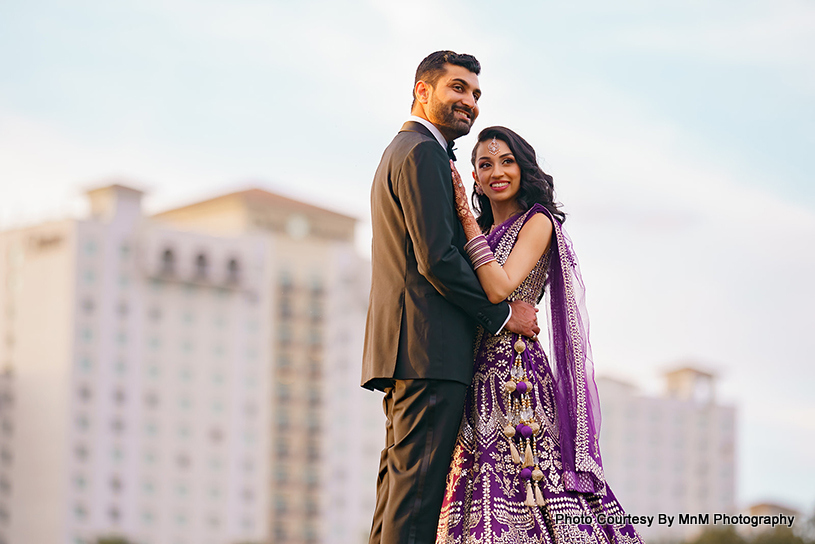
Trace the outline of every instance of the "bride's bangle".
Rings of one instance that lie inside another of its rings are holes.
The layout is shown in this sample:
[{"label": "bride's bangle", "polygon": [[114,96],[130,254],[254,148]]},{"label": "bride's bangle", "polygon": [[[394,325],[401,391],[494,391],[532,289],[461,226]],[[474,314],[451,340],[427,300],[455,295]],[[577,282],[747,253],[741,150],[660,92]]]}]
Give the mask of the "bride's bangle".
[{"label": "bride's bangle", "polygon": [[474,269],[477,269],[482,266],[496,260],[492,251],[490,248],[484,235],[480,234],[469,241],[465,244],[464,249],[473,264]]}]

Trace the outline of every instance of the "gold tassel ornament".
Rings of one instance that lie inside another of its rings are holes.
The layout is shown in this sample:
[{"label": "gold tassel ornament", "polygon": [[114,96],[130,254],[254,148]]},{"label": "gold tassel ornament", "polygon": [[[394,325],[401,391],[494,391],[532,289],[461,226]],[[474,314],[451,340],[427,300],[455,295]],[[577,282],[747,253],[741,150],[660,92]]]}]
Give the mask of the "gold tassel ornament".
[{"label": "gold tassel ornament", "polygon": [[527,440],[525,452],[524,457],[524,461],[523,468],[534,466],[534,461],[530,443],[532,440]]},{"label": "gold tassel ornament", "polygon": [[534,499],[531,480],[527,482],[526,499],[524,503],[527,506],[533,507],[536,506],[535,497]]},{"label": "gold tassel ornament", "polygon": [[535,488],[535,501],[537,506],[541,507],[545,507],[546,505],[542,492],[540,488],[540,484],[536,481]]},{"label": "gold tassel ornament", "polygon": [[520,455],[512,439],[510,439],[509,444],[510,442],[510,447],[512,459],[514,464],[520,464],[521,460]]},{"label": "gold tassel ornament", "polygon": [[535,482],[535,501],[537,506],[544,507],[546,504],[540,487],[540,483],[544,476],[543,472],[536,466],[531,476],[533,481]]}]

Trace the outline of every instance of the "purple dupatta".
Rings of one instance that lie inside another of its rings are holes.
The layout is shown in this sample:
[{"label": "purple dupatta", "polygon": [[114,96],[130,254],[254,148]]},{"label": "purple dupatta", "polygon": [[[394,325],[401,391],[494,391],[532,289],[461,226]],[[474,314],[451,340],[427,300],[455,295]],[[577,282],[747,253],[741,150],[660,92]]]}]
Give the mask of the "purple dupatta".
[{"label": "purple dupatta", "polygon": [[544,295],[549,329],[551,369],[555,380],[555,398],[558,420],[558,433],[563,465],[563,485],[567,490],[605,495],[605,482],[599,448],[600,407],[589,340],[589,323],[585,303],[585,289],[571,241],[557,220],[541,204],[535,204],[522,216],[514,216],[495,228],[486,238],[493,251],[511,226],[518,220],[526,221],[536,213],[545,213],[554,224]]}]

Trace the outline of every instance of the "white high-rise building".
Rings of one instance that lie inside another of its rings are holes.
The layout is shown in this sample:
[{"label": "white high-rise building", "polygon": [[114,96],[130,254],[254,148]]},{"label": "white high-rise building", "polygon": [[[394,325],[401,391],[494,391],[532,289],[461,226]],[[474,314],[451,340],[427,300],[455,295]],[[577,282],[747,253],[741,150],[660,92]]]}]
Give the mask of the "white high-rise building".
[{"label": "white high-rise building", "polygon": [[646,537],[669,538],[679,540],[704,528],[698,525],[678,525],[678,514],[735,513],[736,469],[736,454],[735,407],[716,403],[714,375],[690,367],[684,367],[666,374],[666,394],[660,397],[640,395],[633,385],[609,378],[599,378],[602,420],[601,445],[605,474],[610,485],[626,512],[635,515],[657,515],[661,513],[676,516],[673,526],[635,527]]},{"label": "white high-rise building", "polygon": [[142,216],[139,191],[115,185],[89,192],[93,216],[0,233],[0,440],[0,544],[56,543],[85,544],[107,535],[120,535],[132,542],[158,544],[265,542],[361,542],[370,524],[380,423],[378,402],[357,386],[368,283],[368,265],[353,253],[354,219],[258,190],[236,193],[148,218]]}]

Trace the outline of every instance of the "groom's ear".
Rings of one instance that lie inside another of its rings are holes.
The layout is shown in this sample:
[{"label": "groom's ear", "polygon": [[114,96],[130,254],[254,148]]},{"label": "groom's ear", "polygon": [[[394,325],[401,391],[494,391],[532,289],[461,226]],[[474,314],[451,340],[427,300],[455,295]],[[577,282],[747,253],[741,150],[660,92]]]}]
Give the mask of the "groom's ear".
[{"label": "groom's ear", "polygon": [[431,88],[429,84],[422,80],[421,80],[416,83],[414,90],[414,94],[417,101],[423,104],[427,104],[429,99],[429,95],[431,91]]}]

